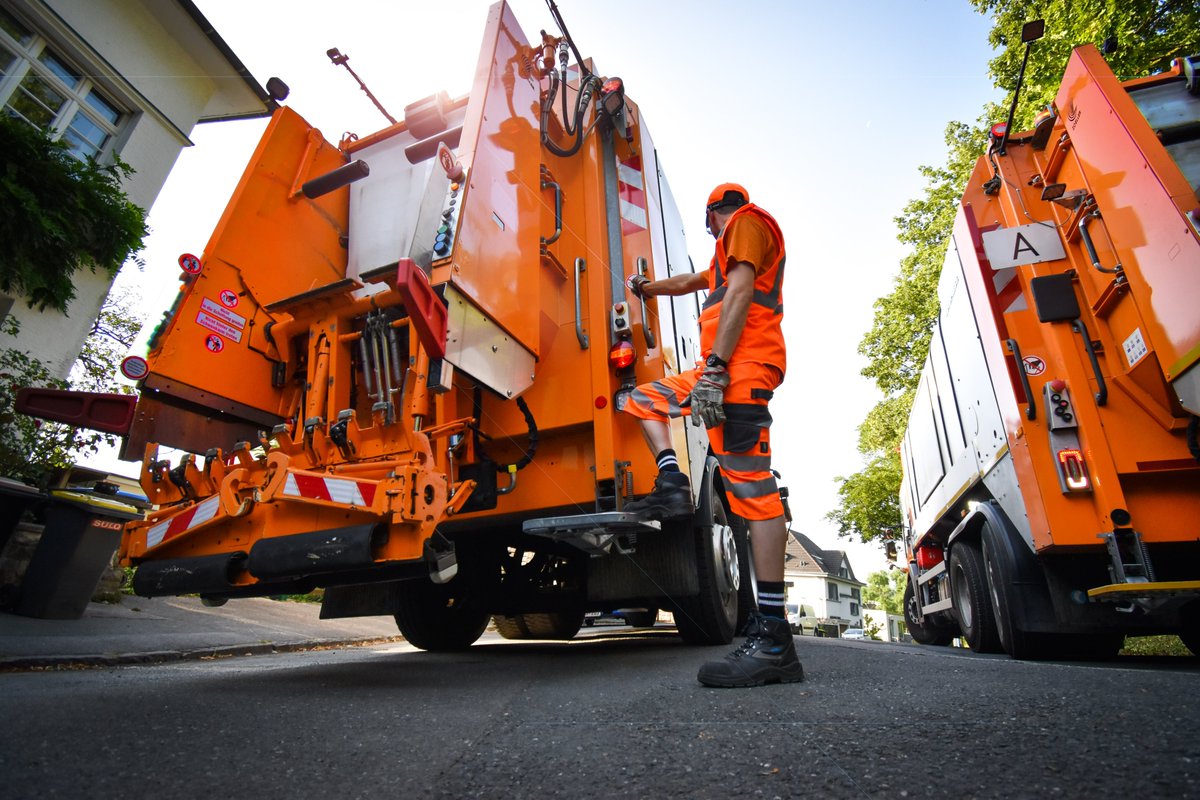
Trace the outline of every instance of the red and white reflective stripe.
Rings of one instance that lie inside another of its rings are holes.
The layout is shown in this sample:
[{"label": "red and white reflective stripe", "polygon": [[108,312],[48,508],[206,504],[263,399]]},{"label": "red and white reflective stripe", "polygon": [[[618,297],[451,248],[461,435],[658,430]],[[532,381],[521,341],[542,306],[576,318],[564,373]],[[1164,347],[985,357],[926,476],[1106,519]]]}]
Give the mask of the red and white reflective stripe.
[{"label": "red and white reflective stripe", "polygon": [[281,495],[327,501],[348,505],[366,507],[372,505],[377,484],[371,482],[334,478],[298,473],[289,473]]},{"label": "red and white reflective stripe", "polygon": [[1028,309],[1028,305],[1024,295],[1021,290],[1020,282],[1016,280],[1017,274],[1017,268],[1007,268],[994,271],[993,280],[993,287],[998,300],[997,304],[1002,313],[1009,313]]},{"label": "red and white reflective stripe", "polygon": [[648,220],[646,206],[646,195],[642,173],[642,162],[640,156],[634,156],[625,161],[618,161],[618,193],[620,213],[622,220],[622,235],[647,230]]},{"label": "red and white reflective stripe", "polygon": [[217,514],[220,504],[219,496],[215,495],[166,521],[152,526],[147,533],[146,548],[152,548],[167,540],[209,521]]}]

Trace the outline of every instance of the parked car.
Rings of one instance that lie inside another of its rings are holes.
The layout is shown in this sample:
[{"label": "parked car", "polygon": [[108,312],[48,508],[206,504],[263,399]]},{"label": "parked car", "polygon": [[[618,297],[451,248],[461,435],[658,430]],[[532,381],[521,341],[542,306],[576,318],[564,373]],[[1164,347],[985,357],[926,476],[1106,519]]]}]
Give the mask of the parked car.
[{"label": "parked car", "polygon": [[842,634],[841,638],[846,639],[864,640],[868,638],[865,634],[863,628],[847,628]]},{"label": "parked car", "polygon": [[803,616],[798,604],[792,603],[786,603],[786,616],[790,629],[793,634],[797,634],[801,633],[801,620]]}]

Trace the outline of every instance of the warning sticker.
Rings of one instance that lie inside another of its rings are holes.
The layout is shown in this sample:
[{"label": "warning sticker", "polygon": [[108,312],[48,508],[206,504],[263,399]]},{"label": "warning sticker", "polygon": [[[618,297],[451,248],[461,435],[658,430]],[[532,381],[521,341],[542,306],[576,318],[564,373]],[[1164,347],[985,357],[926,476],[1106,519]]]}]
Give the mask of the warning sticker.
[{"label": "warning sticker", "polygon": [[231,309],[236,307],[239,302],[239,298],[236,292],[228,289],[220,291],[220,302],[226,307]]},{"label": "warning sticker", "polygon": [[197,314],[196,322],[200,325],[212,331],[228,338],[236,342],[240,342],[242,337],[242,331],[239,329],[222,321],[203,311]]},{"label": "warning sticker", "polygon": [[1023,356],[1022,361],[1025,373],[1031,377],[1043,374],[1046,370],[1047,366],[1045,361],[1041,357],[1034,355]]},{"label": "warning sticker", "polygon": [[[202,314],[206,313],[210,316],[215,318],[235,327],[239,330],[244,329],[246,322],[246,318],[207,298],[202,298]],[[239,336],[235,341],[241,340]],[[222,330],[217,332],[225,333]]]},{"label": "warning sticker", "polygon": [[218,353],[222,351],[224,347],[224,342],[221,337],[215,334],[209,334],[206,338],[205,343],[206,349],[214,353]]}]

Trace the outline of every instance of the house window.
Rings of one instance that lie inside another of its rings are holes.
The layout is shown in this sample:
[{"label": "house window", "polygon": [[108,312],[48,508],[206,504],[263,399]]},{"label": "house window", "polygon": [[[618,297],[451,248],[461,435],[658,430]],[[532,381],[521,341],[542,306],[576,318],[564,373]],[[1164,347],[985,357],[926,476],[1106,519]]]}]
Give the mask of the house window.
[{"label": "house window", "polygon": [[860,589],[857,587],[853,587],[850,592],[850,596],[855,600],[860,600]]},{"label": "house window", "polygon": [[72,153],[81,159],[98,156],[116,134],[123,116],[117,106],[96,88],[93,81],[75,68],[41,36],[32,32],[5,11],[0,10],[0,99],[5,114],[24,121],[66,141]]},{"label": "house window", "polygon": [[838,584],[832,582],[827,582],[827,599],[831,601],[838,601],[840,600]]},{"label": "house window", "polygon": [[859,604],[855,602],[851,602],[849,605],[849,612],[852,617],[858,616],[859,612]]}]

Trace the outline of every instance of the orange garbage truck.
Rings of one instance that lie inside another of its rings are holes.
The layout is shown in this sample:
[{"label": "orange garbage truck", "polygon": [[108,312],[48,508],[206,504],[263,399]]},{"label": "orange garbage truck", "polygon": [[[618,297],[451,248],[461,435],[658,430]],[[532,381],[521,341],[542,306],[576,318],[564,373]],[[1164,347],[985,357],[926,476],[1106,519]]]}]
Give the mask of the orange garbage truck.
[{"label": "orange garbage truck", "polygon": [[[656,279],[691,270],[680,217],[643,114],[617,77],[601,77],[590,59],[581,59],[552,3],[562,34],[529,42],[505,2],[490,9],[473,88],[455,100],[443,93],[407,105],[402,120],[375,132],[331,142],[288,107],[276,111],[202,255],[181,256],[182,290],[151,338],[147,359],[128,362],[141,390],[124,452],[142,460],[141,483],[156,511],[125,528],[119,556],[136,570],[133,589],[145,596],[197,593],[208,602],[324,590],[322,616],[394,615],[402,634],[417,647],[433,650],[469,647],[491,621],[508,638],[571,638],[590,611],[628,609],[649,625],[659,609],[672,611],[681,636],[692,643],[728,643],[754,599],[745,525],[725,508],[720,474],[701,429],[677,421],[671,432],[696,494],[696,518],[677,524],[642,520],[621,510],[628,500],[650,491],[656,471],[635,420],[619,411],[633,386],[691,367],[698,360],[697,298],[637,300],[624,287],[632,273]],[[159,459],[160,447],[183,452],[177,460]]]},{"label": "orange garbage truck", "polygon": [[905,619],[916,642],[944,645],[961,636],[971,649],[1023,658],[1115,656],[1127,635],[1178,634],[1195,654],[1200,650],[1200,311],[1200,59],[1179,59],[1171,71],[1121,83],[1094,47],[1074,50],[1055,100],[1027,133],[997,126],[964,191],[938,287],[940,312],[901,448],[904,474],[900,496],[908,567]]}]

